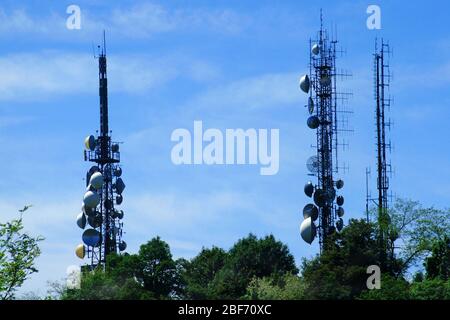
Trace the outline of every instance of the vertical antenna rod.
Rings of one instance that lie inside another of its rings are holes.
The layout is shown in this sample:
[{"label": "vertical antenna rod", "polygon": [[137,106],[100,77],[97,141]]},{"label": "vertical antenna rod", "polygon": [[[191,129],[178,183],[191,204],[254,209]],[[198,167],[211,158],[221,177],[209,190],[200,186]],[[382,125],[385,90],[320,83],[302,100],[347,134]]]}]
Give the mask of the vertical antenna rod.
[{"label": "vertical antenna rod", "polygon": [[389,73],[389,66],[387,62],[386,54],[389,54],[389,45],[381,38],[381,48],[378,50],[376,42],[376,50],[374,55],[375,73],[375,89],[376,111],[376,134],[377,156],[377,186],[378,194],[377,205],[380,245],[380,259],[382,264],[386,263],[386,259],[390,246],[388,230],[389,226],[388,201],[389,178],[388,175],[388,164],[386,150],[390,148],[390,145],[386,143],[386,127],[390,125],[386,120],[385,115],[385,108],[390,105],[390,99],[386,98],[385,90],[389,85],[390,76]]},{"label": "vertical antenna rod", "polygon": [[101,136],[108,136],[108,101],[107,78],[107,66],[106,53],[106,49],[105,38],[104,40],[104,44],[98,59],[99,59],[99,84],[100,106],[100,132]]}]

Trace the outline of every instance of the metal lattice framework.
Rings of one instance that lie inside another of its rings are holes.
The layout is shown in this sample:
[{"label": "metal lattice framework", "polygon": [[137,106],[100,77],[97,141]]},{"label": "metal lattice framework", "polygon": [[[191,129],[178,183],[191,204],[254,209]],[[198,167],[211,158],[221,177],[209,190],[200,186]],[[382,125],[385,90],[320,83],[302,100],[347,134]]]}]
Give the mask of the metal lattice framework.
[{"label": "metal lattice framework", "polygon": [[86,175],[86,183],[87,189],[83,201],[83,211],[79,216],[77,223],[81,228],[85,228],[86,222],[91,228],[84,231],[83,236],[84,245],[79,245],[77,249],[77,256],[84,258],[86,253],[90,263],[90,269],[104,265],[107,255],[125,250],[127,244],[122,240],[123,216],[123,211],[115,208],[122,203],[122,195],[125,185],[121,177],[120,157],[119,144],[112,141],[108,127],[108,102],[106,50],[104,46],[98,57],[99,65],[100,124],[100,132],[98,137],[88,136],[85,141],[86,147],[84,154],[85,161],[95,162]]},{"label": "metal lattice framework", "polygon": [[387,154],[391,149],[391,144],[387,140],[386,128],[390,128],[391,123],[386,117],[386,109],[390,107],[391,101],[386,92],[389,87],[391,78],[388,59],[390,53],[389,44],[382,39],[380,48],[376,45],[374,56],[374,81],[376,108],[375,114],[376,122],[376,141],[377,163],[377,183],[378,197],[376,201],[378,209],[377,212],[378,225],[380,226],[380,242],[382,257],[382,261],[390,246],[388,230],[389,226],[389,215],[388,211],[389,207],[389,176],[391,173],[391,165],[388,161]]},{"label": "metal lattice framework", "polygon": [[[327,31],[323,27],[321,16],[321,27],[316,39],[310,40],[310,53],[309,74],[301,78],[300,87],[304,92],[309,93],[308,108],[310,115],[307,122],[309,128],[316,130],[316,155],[311,157],[308,161],[310,168],[313,159],[318,162],[314,164],[315,171],[309,169],[311,176],[317,177],[317,184],[314,185],[311,181],[304,187],[306,195],[313,198],[315,204],[309,204],[303,209],[304,220],[301,226],[301,235],[306,242],[311,243],[318,234],[321,251],[325,249],[328,236],[343,227],[342,217],[345,211],[342,207],[344,200],[343,196],[337,196],[337,189],[343,188],[343,180],[334,180],[340,169],[346,169],[338,166],[338,147],[345,144],[340,143],[338,137],[338,131],[350,131],[339,127],[346,122],[343,116],[350,111],[338,110],[338,100],[346,100],[348,93],[337,93],[336,80],[338,76],[350,76],[345,73],[337,73],[336,68],[336,50],[337,40],[330,39]],[[313,222],[318,219],[318,228]]]}]

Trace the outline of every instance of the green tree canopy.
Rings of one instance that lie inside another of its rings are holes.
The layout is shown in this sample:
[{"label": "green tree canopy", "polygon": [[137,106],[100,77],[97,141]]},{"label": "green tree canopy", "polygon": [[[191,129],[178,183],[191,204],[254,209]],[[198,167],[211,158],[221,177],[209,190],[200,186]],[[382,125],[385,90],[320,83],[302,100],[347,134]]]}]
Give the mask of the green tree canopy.
[{"label": "green tree canopy", "polygon": [[300,277],[296,275],[288,273],[276,280],[270,277],[258,278],[254,278],[252,280],[247,288],[247,292],[245,296],[246,299],[259,300],[296,300],[307,299],[306,289],[307,289],[305,281]]},{"label": "green tree canopy", "polygon": [[435,241],[432,247],[431,252],[431,256],[426,258],[425,262],[426,274],[428,279],[439,278],[443,280],[450,280],[450,237],[445,236],[444,239]]},{"label": "green tree canopy", "polygon": [[[367,270],[368,266],[373,265],[380,265],[379,254],[379,248],[377,238],[377,234],[375,225],[364,220],[359,220],[351,219],[348,226],[343,229],[341,233],[334,233],[327,245],[327,249],[319,256],[311,260],[304,260],[302,267],[302,274],[308,286],[307,290],[309,299],[351,299],[360,295],[362,291],[367,289],[366,282],[368,277]],[[399,261],[393,259],[388,264],[391,269],[381,271],[390,275],[398,273]]]},{"label": "green tree canopy", "polygon": [[242,297],[246,294],[246,290],[249,284],[254,277],[258,278],[269,277],[275,278],[280,277],[287,273],[297,274],[298,270],[295,264],[294,258],[286,245],[279,241],[275,240],[274,236],[270,235],[260,239],[251,234],[247,237],[239,240],[229,251],[227,258],[223,267],[216,275],[212,283],[214,294],[216,298],[223,299],[238,299]]},{"label": "green tree canopy", "polygon": [[181,292],[182,286],[180,262],[173,260],[168,244],[157,237],[140,246],[139,254],[125,254],[121,255],[111,254],[107,257],[106,269],[97,269],[93,271],[85,271],[82,275],[80,289],[66,289],[62,297],[64,299],[76,299],[81,300],[92,299],[169,299],[177,297]]},{"label": "green tree canopy", "polygon": [[190,261],[185,263],[185,270],[183,276],[186,282],[185,297],[188,299],[215,299],[212,286],[211,284],[216,275],[224,266],[227,257],[227,253],[223,249],[216,247],[209,249],[203,248],[199,254]]},{"label": "green tree canopy", "polygon": [[20,218],[4,223],[0,223],[0,299],[10,299],[14,298],[14,293],[24,282],[31,274],[38,271],[35,266],[35,260],[40,254],[39,242],[44,239],[41,237],[34,237],[29,235],[23,231],[23,224],[22,213],[31,206],[27,206],[20,210]]}]

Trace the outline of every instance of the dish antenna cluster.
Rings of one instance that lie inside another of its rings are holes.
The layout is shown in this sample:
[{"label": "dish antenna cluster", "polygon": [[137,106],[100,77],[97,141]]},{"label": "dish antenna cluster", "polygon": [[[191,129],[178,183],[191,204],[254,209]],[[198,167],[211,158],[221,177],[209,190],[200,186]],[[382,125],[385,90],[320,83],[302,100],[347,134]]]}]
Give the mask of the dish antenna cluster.
[{"label": "dish antenna cluster", "polygon": [[90,134],[85,140],[85,147],[84,156],[85,160],[95,163],[88,171],[86,175],[86,189],[83,199],[81,212],[77,217],[77,225],[84,230],[82,237],[83,243],[76,247],[76,255],[83,260],[86,256],[90,261],[90,269],[105,263],[107,254],[125,250],[127,245],[122,239],[122,220],[124,215],[123,211],[115,208],[122,204],[125,185],[122,179],[122,170],[120,166],[120,155],[119,144],[111,141],[108,129],[108,106],[106,48],[105,43],[98,57],[99,65],[100,125],[100,134],[96,137]]},{"label": "dish antenna cluster", "polygon": [[310,245],[318,235],[321,252],[325,247],[326,239],[335,232],[343,229],[344,223],[342,218],[344,214],[344,197],[337,194],[344,186],[344,181],[340,179],[335,180],[334,175],[339,171],[337,153],[338,145],[343,145],[338,142],[337,133],[342,128],[338,128],[338,115],[350,112],[337,109],[337,99],[345,100],[347,93],[336,93],[336,76],[350,76],[343,73],[337,73],[335,64],[337,40],[330,40],[327,31],[323,28],[321,12],[321,27],[316,39],[310,41],[310,72],[300,78],[299,86],[301,91],[309,95],[307,102],[308,117],[306,123],[309,128],[316,131],[317,141],[315,148],[316,153],[307,159],[306,165],[310,176],[318,178],[316,182],[308,181],[304,187],[304,193],[313,200],[303,208],[303,221],[300,226],[301,238]]}]

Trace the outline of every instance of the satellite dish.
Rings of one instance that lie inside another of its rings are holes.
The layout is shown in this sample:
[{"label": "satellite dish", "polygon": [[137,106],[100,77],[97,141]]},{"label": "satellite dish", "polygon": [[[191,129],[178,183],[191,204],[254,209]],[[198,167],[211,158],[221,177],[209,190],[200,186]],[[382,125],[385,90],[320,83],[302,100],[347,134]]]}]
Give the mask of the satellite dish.
[{"label": "satellite dish", "polygon": [[344,197],[342,196],[338,196],[336,200],[336,202],[338,206],[342,206],[344,203]]},{"label": "satellite dish", "polygon": [[120,178],[119,177],[116,181],[115,186],[116,191],[118,194],[122,194],[123,190],[125,189],[125,185],[122,179]]},{"label": "satellite dish", "polygon": [[113,144],[112,145],[111,149],[112,151],[113,152],[119,152],[119,144],[115,144],[117,143]]},{"label": "satellite dish", "polygon": [[93,208],[86,207],[83,203],[82,207],[82,211],[85,215],[90,216],[95,215],[96,213],[95,209]]},{"label": "satellite dish", "polygon": [[76,221],[78,226],[82,229],[84,229],[86,225],[86,217],[84,213],[82,211],[81,213],[77,215],[77,217]]},{"label": "satellite dish", "polygon": [[314,191],[314,187],[311,181],[308,181],[306,185],[305,183],[304,190],[305,194],[309,197],[312,197],[312,195]]},{"label": "satellite dish", "polygon": [[315,225],[311,218],[307,218],[301,223],[300,228],[300,233],[303,240],[309,244],[311,244],[313,241],[316,235],[317,230]]},{"label": "satellite dish", "polygon": [[89,225],[93,228],[97,228],[101,226],[102,220],[100,215],[98,214],[94,216],[89,216],[87,219]]},{"label": "satellite dish", "polygon": [[121,167],[116,167],[114,171],[114,175],[117,177],[120,177],[122,175],[122,171]]},{"label": "satellite dish", "polygon": [[99,171],[99,170],[98,166],[92,166],[86,174],[86,184],[88,187],[90,179],[91,177],[94,173]]},{"label": "satellite dish", "polygon": [[92,135],[90,135],[85,138],[85,146],[87,150],[91,150],[91,151],[95,150],[96,144],[96,140],[94,136]]},{"label": "satellite dish", "polygon": [[87,191],[84,196],[83,200],[84,206],[90,208],[94,208],[99,204],[100,200],[100,196],[96,193],[92,191]]},{"label": "satellite dish", "polygon": [[307,121],[307,124],[310,129],[317,129],[319,127],[320,123],[320,121],[318,117],[316,116],[310,116]]},{"label": "satellite dish", "polygon": [[119,219],[123,219],[124,215],[124,214],[123,210],[122,210],[118,211],[117,219],[118,218]]},{"label": "satellite dish", "polygon": [[98,190],[99,188],[100,190],[103,185],[104,181],[103,175],[99,172],[96,172],[92,174],[90,178],[89,184],[93,186],[92,187]]},{"label": "satellite dish", "polygon": [[312,173],[317,173],[318,171],[319,164],[318,161],[318,157],[316,156],[310,156],[312,157],[308,158],[306,165],[308,170]]},{"label": "satellite dish", "polygon": [[318,208],[313,204],[307,204],[303,209],[303,215],[304,219],[306,219],[311,217],[313,221],[317,220],[318,216]]},{"label": "satellite dish", "polygon": [[91,191],[95,192],[97,190],[90,184],[88,184],[86,188],[86,191]]},{"label": "satellite dish", "polygon": [[345,212],[344,213],[344,209],[342,207],[338,207],[337,211],[337,215],[340,217],[343,217]]},{"label": "satellite dish", "polygon": [[336,185],[337,189],[339,189],[343,188],[344,184],[344,181],[340,179],[338,181],[337,179]]},{"label": "satellite dish", "polygon": [[99,245],[100,245],[101,240],[101,236],[100,232],[94,229],[88,229],[83,232],[82,237],[83,242],[88,246],[95,247]]},{"label": "satellite dish", "polygon": [[314,55],[318,55],[320,51],[320,48],[318,44],[314,44],[311,49],[311,51]]},{"label": "satellite dish", "polygon": [[310,97],[309,96],[308,103],[308,112],[311,114],[315,113],[314,112],[314,102],[312,98]]},{"label": "satellite dish", "polygon": [[299,84],[300,88],[303,92],[308,93],[310,88],[310,81],[308,75],[305,75],[301,77]]},{"label": "satellite dish", "polygon": [[116,196],[116,204],[119,205],[121,204],[123,200],[123,196],[119,194],[119,195]]},{"label": "satellite dish", "polygon": [[80,244],[76,247],[75,252],[77,257],[81,259],[84,259],[86,251],[86,249],[85,245],[81,244]]},{"label": "satellite dish", "polygon": [[94,165],[94,166],[91,167],[88,172],[88,173],[90,177],[93,173],[98,172],[100,171],[99,167]]},{"label": "satellite dish", "polygon": [[343,228],[343,219],[341,218],[339,218],[336,223],[336,229],[340,232]]},{"label": "satellite dish", "polygon": [[126,250],[127,246],[126,242],[125,241],[121,241],[119,244],[119,250],[122,251]]},{"label": "satellite dish", "polygon": [[317,189],[314,194],[314,196],[313,198],[316,205],[320,207],[324,207],[326,205],[328,196],[326,192],[325,192],[321,189]]}]

